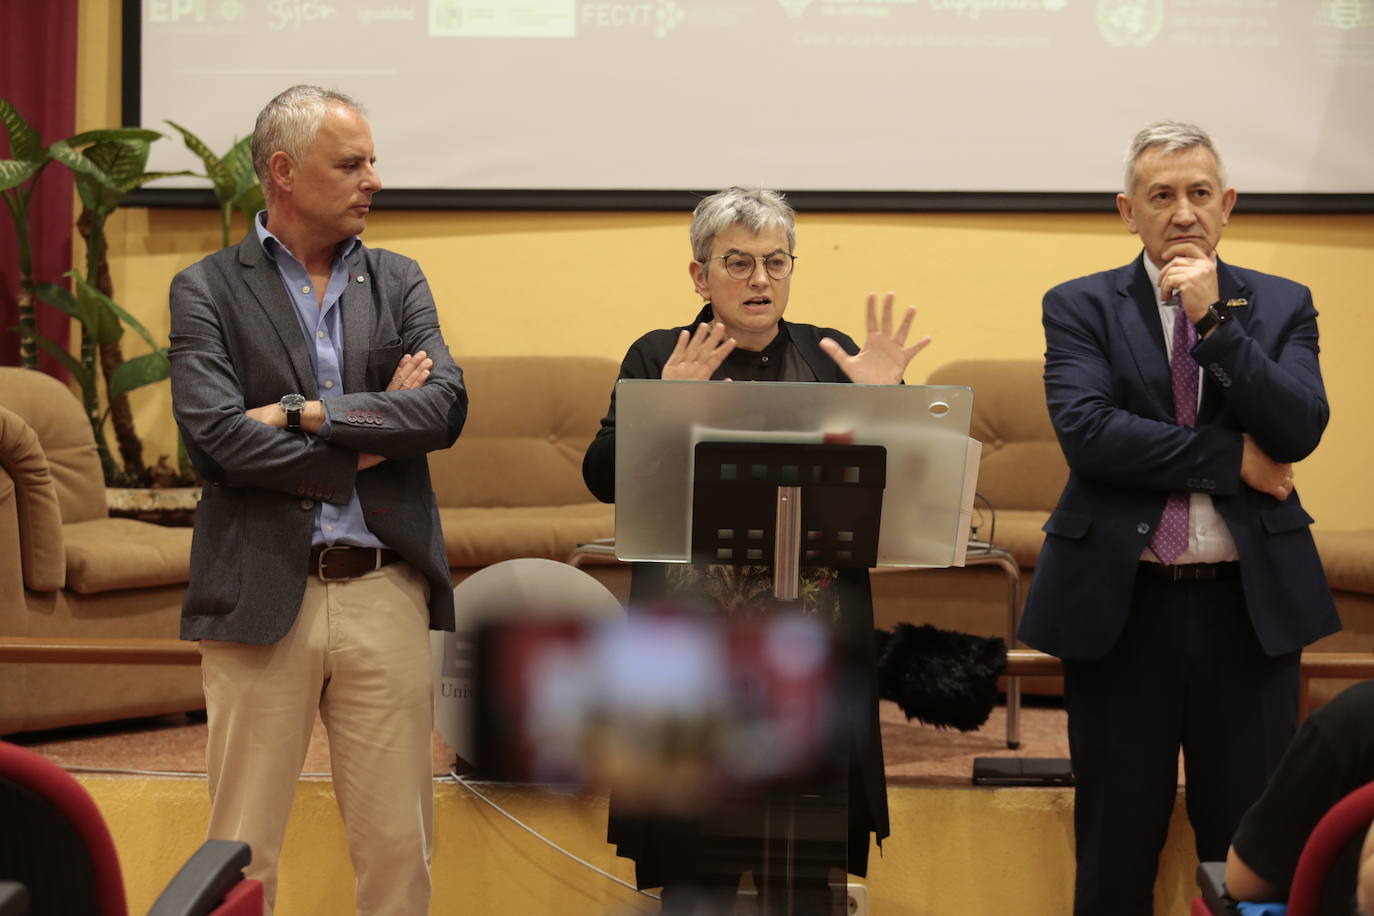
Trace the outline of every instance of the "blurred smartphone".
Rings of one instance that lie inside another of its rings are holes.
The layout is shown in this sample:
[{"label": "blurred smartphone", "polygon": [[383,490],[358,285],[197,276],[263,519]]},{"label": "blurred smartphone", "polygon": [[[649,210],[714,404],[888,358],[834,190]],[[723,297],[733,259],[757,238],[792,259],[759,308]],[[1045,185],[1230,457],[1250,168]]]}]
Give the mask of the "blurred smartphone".
[{"label": "blurred smartphone", "polygon": [[778,616],[727,623],[713,617],[641,612],[613,625],[544,618],[495,622],[478,629],[475,641],[475,760],[478,778],[517,782],[551,783],[617,792],[617,805],[678,815],[698,811],[737,795],[805,778],[832,765],[843,752],[838,708],[843,681],[830,631],[810,617]]}]

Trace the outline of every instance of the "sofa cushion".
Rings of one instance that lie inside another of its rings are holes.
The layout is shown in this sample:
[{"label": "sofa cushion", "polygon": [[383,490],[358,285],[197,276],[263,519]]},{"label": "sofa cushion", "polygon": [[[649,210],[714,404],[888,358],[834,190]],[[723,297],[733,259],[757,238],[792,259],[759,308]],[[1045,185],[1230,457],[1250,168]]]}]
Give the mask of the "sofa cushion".
[{"label": "sofa cushion", "polygon": [[1355,592],[1374,595],[1374,529],[1327,531],[1314,529],[1312,533],[1330,586],[1333,590]]},{"label": "sofa cushion", "polygon": [[994,515],[985,511],[981,514],[982,522],[977,526],[976,536],[1010,552],[1021,568],[1033,568],[1036,564],[1045,536],[1042,528],[1049,516],[1048,512],[1036,510],[998,510]]},{"label": "sofa cushion", "polygon": [[107,513],[103,475],[90,426],[79,399],[64,385],[46,374],[31,370],[0,368],[0,402],[32,427],[40,442],[55,484],[63,521],[69,523],[104,517]]},{"label": "sofa cushion", "polygon": [[1046,513],[1054,507],[1067,480],[1068,469],[1049,418],[1042,381],[1043,364],[1036,360],[963,360],[939,367],[930,374],[926,384],[968,386],[974,388],[974,404],[970,435],[983,443],[978,490],[996,510],[1038,510]]},{"label": "sofa cushion", "polygon": [[440,507],[440,515],[450,566],[454,568],[483,566],[513,558],[534,557],[565,561],[578,544],[614,535],[614,506],[595,502],[584,502],[576,505],[544,506],[518,506],[503,508],[471,507]]},{"label": "sofa cushion", "polygon": [[64,525],[63,534],[66,547],[67,587],[81,594],[187,583],[192,529],[166,527],[130,519],[104,518]]},{"label": "sofa cushion", "polygon": [[618,367],[613,360],[597,357],[503,356],[499,357],[465,357],[460,360],[471,397],[470,415],[459,439],[451,448],[431,453],[429,460],[432,482],[440,507],[537,507],[581,504],[591,500],[581,477],[582,456],[608,406]]},{"label": "sofa cushion", "polygon": [[44,451],[33,428],[18,415],[0,406],[0,461],[5,473],[0,476],[0,499],[9,502],[13,507],[15,545],[25,588],[49,592],[62,588],[65,582],[65,565],[61,527],[62,517],[57,492]]}]

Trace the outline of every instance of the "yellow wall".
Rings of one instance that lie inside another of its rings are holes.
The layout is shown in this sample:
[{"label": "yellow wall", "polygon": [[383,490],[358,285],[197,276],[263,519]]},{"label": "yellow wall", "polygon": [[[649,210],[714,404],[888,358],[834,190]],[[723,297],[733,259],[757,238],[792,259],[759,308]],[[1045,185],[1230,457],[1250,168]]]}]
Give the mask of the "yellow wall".
[{"label": "yellow wall", "polygon": [[[618,359],[631,341],[647,329],[684,323],[699,306],[687,276],[687,213],[379,212],[371,216],[366,241],[416,257],[429,275],[449,343],[457,354],[597,354]],[[906,373],[916,383],[942,362],[975,356],[1038,359],[1044,353],[1038,306],[1044,290],[1066,279],[1127,262],[1139,249],[1114,214],[802,214],[799,219],[798,266],[789,315],[856,333],[862,329],[863,296],[870,290],[897,290],[901,301],[919,306],[918,331],[935,335],[935,342]],[[1245,215],[1242,202],[1221,250],[1232,263],[1287,276],[1311,286],[1321,317],[1323,363],[1333,417],[1322,446],[1297,472],[1304,503],[1323,528],[1369,527],[1374,511],[1374,488],[1362,486],[1362,465],[1374,451],[1374,400],[1371,396],[1369,354],[1374,351],[1374,314],[1368,306],[1368,278],[1374,275],[1374,216]],[[212,212],[132,209],[111,219],[111,266],[117,299],[164,339],[167,328],[166,290],[173,274],[220,245],[216,217]],[[119,4],[111,0],[82,0],[78,129],[108,126],[119,120]],[[166,385],[134,394],[137,419],[154,456],[174,448]],[[379,169],[386,178],[386,137],[378,137]],[[481,410],[481,392],[474,392],[474,410]],[[197,129],[193,111],[183,121]]]},{"label": "yellow wall", "polygon": [[[869,916],[1003,916],[1059,916],[1072,910],[1073,842],[1071,789],[890,788],[891,838],[870,853]],[[495,913],[523,916],[644,916],[658,911],[655,904],[555,852],[452,783],[437,784],[432,912]],[[210,808],[205,780],[88,775],[79,777],[104,813],[123,866],[131,913],[144,913],[178,868],[202,842]],[[328,781],[300,782],[282,855],[278,911],[283,916],[331,916],[352,912],[353,880],[342,823]],[[526,824],[578,856],[624,880],[634,880],[628,860],[615,858],[605,840],[606,798],[580,798],[524,787],[482,786],[482,790]],[[1193,840],[1179,795],[1160,867],[1154,909],[1161,916],[1184,916],[1195,893]]]}]

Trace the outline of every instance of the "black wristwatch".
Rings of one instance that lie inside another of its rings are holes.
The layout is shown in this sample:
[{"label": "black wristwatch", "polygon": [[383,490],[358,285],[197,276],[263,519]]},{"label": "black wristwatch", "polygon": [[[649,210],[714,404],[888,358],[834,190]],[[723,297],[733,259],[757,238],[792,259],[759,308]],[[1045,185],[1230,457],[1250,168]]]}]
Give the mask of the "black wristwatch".
[{"label": "black wristwatch", "polygon": [[1226,301],[1219,300],[1208,307],[1207,312],[1193,324],[1200,339],[1215,327],[1228,321],[1231,317]]},{"label": "black wristwatch", "polygon": [[279,403],[286,416],[286,429],[298,432],[301,428],[301,415],[305,402],[304,396],[298,393],[293,393],[282,396]]}]

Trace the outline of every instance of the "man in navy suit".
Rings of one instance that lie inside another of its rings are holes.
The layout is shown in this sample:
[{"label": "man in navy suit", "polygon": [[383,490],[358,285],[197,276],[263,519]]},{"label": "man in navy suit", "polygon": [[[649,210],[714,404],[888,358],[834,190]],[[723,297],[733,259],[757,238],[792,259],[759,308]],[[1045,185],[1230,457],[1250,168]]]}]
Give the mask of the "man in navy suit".
[{"label": "man in navy suit", "polygon": [[1330,415],[1319,370],[1316,317],[1309,289],[1284,279],[1229,265],[1217,258],[1217,245],[1237,199],[1208,134],[1191,124],[1160,122],[1140,130],[1129,149],[1118,209],[1129,231],[1140,236],[1145,252],[1130,264],[1058,285],[1043,298],[1046,394],[1052,420],[1071,471],[1051,518],[1019,633],[1024,643],[1062,658],[1071,757],[1077,779],[1075,916],[1151,914],[1155,873],[1176,794],[1178,750],[1184,749],[1187,807],[1200,859],[1222,860],[1241,815],[1259,795],[1297,726],[1300,649],[1340,627],[1290,467],[1315,449]]}]

